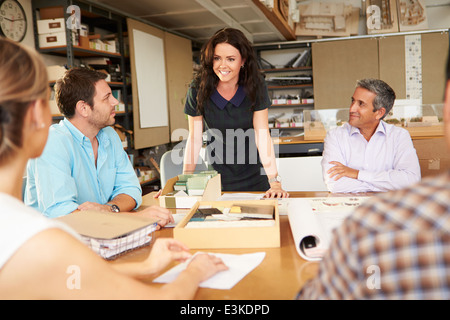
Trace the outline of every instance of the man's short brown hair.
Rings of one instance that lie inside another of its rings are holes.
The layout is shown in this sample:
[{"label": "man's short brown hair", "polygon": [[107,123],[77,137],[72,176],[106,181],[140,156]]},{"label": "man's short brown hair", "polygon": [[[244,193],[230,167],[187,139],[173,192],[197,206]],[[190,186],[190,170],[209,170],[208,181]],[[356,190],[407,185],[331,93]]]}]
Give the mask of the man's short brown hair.
[{"label": "man's short brown hair", "polygon": [[92,109],[93,105],[93,99],[95,95],[95,85],[98,81],[103,80],[108,76],[104,73],[86,68],[74,68],[67,71],[63,77],[56,82],[55,89],[55,97],[59,110],[65,117],[71,119],[74,115],[77,102],[81,100],[87,103]]}]

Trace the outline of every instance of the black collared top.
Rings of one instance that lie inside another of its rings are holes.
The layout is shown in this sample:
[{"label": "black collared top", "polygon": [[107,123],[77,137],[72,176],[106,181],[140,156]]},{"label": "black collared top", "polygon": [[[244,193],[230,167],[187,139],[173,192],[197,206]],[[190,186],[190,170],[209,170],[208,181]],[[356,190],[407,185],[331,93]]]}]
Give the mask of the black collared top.
[{"label": "black collared top", "polygon": [[[253,124],[253,112],[266,109],[272,104],[268,94],[266,85],[257,99],[252,112],[252,103],[243,86],[239,86],[237,91],[231,100],[225,100],[216,89],[205,104],[203,117],[204,129],[207,133],[207,154],[209,164],[221,174],[222,186],[222,191],[267,191],[270,187],[265,172],[261,163],[256,145]],[[185,113],[190,116],[199,116],[197,109],[197,90],[192,84],[188,90],[185,107]]]}]

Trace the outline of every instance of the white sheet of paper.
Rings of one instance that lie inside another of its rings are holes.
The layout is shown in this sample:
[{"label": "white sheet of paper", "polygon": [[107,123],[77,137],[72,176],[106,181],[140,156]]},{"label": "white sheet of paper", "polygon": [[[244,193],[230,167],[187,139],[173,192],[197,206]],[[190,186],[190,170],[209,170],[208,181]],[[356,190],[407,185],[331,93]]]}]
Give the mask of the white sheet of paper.
[{"label": "white sheet of paper", "polygon": [[[259,253],[243,254],[239,255],[233,254],[209,253],[209,254],[214,255],[222,259],[225,264],[228,268],[228,270],[220,272],[208,279],[198,285],[203,288],[221,289],[225,290],[230,289],[261,263],[265,256],[265,252],[257,252]],[[175,280],[178,276],[186,267],[190,261],[189,260],[176,266],[157,278],[153,280],[153,282],[160,283],[169,283]],[[194,256],[200,253],[198,251]]]},{"label": "white sheet of paper", "polygon": [[186,215],[186,213],[174,213],[176,214],[172,214],[172,215],[174,219],[174,223],[167,224],[165,227],[168,228],[172,228],[176,226]]}]

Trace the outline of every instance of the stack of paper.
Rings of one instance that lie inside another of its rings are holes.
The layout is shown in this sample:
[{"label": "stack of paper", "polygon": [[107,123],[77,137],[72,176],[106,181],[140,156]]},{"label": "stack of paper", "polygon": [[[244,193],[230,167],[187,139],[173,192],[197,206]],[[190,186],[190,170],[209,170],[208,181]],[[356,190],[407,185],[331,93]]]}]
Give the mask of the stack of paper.
[{"label": "stack of paper", "polygon": [[82,241],[91,249],[102,257],[108,259],[112,259],[127,251],[149,244],[152,238],[151,235],[156,229],[157,225],[157,221],[151,219],[118,213],[113,213],[94,211],[79,211],[62,217],[56,218],[65,223],[80,234]]}]

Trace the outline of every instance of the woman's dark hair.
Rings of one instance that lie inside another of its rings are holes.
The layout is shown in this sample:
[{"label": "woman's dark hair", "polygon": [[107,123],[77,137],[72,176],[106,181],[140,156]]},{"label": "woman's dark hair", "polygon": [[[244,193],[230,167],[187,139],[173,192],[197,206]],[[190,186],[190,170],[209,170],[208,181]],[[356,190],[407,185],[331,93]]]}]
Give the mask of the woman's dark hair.
[{"label": "woman's dark hair", "polygon": [[217,31],[201,49],[200,68],[194,79],[194,85],[197,89],[197,109],[200,114],[204,114],[204,108],[207,101],[217,86],[219,79],[213,69],[213,62],[215,47],[221,43],[227,43],[233,46],[239,51],[244,62],[244,66],[240,69],[238,84],[243,86],[253,104],[255,103],[263,84],[263,78],[258,68],[256,55],[251,43],[240,30],[232,28],[224,28]]}]

